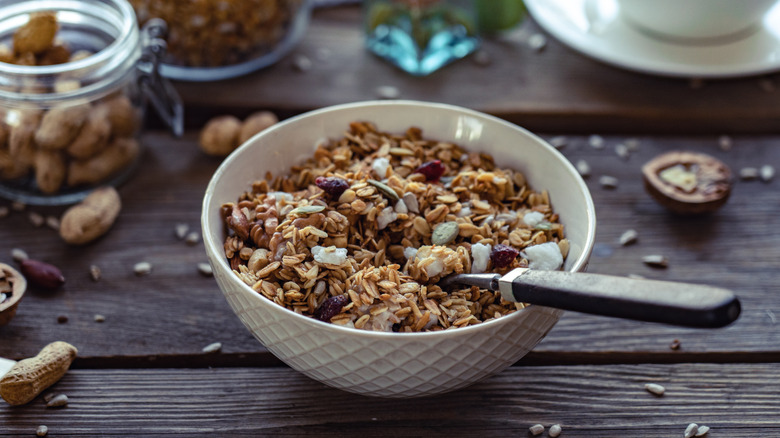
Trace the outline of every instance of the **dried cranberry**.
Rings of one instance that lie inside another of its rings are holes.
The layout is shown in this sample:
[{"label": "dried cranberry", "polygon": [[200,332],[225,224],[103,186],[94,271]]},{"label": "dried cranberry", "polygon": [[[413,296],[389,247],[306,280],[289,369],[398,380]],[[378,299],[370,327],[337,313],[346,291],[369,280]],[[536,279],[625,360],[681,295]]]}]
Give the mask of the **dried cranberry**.
[{"label": "dried cranberry", "polygon": [[339,197],[350,185],[345,179],[337,177],[326,177],[320,176],[315,179],[315,184],[325,192],[331,197],[335,199]]},{"label": "dried cranberry", "polygon": [[519,254],[518,250],[510,246],[501,244],[498,244],[493,247],[490,257],[494,267],[497,268],[505,268],[511,265],[511,264]]},{"label": "dried cranberry", "polygon": [[332,317],[340,313],[344,306],[348,303],[348,299],[346,295],[340,295],[327,298],[314,312],[314,317],[319,320],[327,322],[330,322]]},{"label": "dried cranberry", "polygon": [[419,173],[424,175],[427,181],[434,182],[438,181],[444,173],[446,169],[444,165],[441,162],[441,160],[434,160],[425,163],[416,169],[414,173]]}]

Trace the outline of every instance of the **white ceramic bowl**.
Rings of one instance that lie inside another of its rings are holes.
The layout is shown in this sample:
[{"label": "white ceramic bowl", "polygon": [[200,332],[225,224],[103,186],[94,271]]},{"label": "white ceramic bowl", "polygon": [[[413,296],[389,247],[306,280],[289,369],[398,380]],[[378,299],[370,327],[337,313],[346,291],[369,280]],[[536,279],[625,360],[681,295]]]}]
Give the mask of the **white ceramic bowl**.
[{"label": "white ceramic bowl", "polygon": [[256,180],[263,178],[267,171],[279,174],[311,155],[319,139],[342,137],[351,121],[371,121],[382,131],[402,133],[410,126],[422,127],[423,137],[454,142],[469,150],[477,150],[492,154],[497,165],[521,170],[535,190],[548,189],[554,209],[559,215],[572,246],[564,267],[571,272],[584,270],[594,242],[595,226],[594,207],[585,183],[565,157],[538,137],[519,127],[494,117],[455,106],[409,101],[376,101],[335,106],[307,113],[280,123],[253,137],[229,156],[216,171],[205,193],[202,215],[204,242],[218,284],[232,308],[251,333],[276,356],[293,368],[327,385],[360,394],[385,397],[412,397],[441,393],[466,386],[502,370],[528,353],[558,321],[561,311],[540,306],[532,306],[494,321],[458,329],[427,333],[379,333],[341,327],[296,314],[268,300],[243,283],[230,269],[223,251],[225,234],[219,211],[223,203],[232,202]]}]

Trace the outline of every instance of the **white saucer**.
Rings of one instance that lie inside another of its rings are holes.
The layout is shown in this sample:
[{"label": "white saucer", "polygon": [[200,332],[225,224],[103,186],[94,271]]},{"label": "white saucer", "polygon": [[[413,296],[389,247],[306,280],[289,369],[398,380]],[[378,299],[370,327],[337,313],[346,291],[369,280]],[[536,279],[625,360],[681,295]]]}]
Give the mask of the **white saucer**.
[{"label": "white saucer", "polygon": [[696,45],[657,39],[627,24],[619,15],[619,7],[615,0],[525,0],[528,10],[539,25],[562,42],[579,51],[598,60],[620,67],[641,72],[673,77],[724,78],[763,74],[780,70],[780,3],[769,11],[755,31],[737,40],[718,44]]}]

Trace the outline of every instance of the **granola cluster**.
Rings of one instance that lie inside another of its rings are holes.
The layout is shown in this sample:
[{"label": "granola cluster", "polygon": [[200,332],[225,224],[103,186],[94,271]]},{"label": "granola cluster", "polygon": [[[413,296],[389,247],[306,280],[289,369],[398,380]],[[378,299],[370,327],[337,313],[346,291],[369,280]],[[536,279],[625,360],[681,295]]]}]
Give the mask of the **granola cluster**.
[{"label": "granola cluster", "polygon": [[538,244],[556,248],[555,256],[562,260],[569,250],[558,216],[552,211],[548,194],[531,190],[521,172],[496,167],[490,155],[465,151],[455,144],[423,139],[421,130],[413,127],[401,135],[379,132],[371,123],[353,122],[343,137],[317,146],[313,157],[284,176],[268,174],[235,202],[222,205],[222,214],[229,233],[224,244],[225,255],[236,275],[264,297],[297,313],[357,329],[404,332],[434,331],[477,324],[513,313],[525,305],[504,301],[498,292],[471,287],[446,292],[435,283],[452,273],[503,272],[530,265],[524,249]]},{"label": "granola cluster", "polygon": [[215,67],[239,63],[271,52],[289,31],[292,20],[302,4],[302,0],[130,0],[142,26],[149,18],[162,18],[168,24],[169,32],[167,40],[169,63],[198,67]]}]

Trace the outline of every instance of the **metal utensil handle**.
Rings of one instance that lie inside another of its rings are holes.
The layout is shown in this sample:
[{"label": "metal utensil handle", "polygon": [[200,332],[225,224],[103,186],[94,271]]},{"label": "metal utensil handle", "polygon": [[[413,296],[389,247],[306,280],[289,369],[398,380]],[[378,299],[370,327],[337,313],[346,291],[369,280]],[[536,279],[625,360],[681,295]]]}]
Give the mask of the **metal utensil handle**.
[{"label": "metal utensil handle", "polygon": [[740,304],[736,296],[729,290],[710,286],[593,274],[558,271],[543,271],[523,269],[516,269],[500,279],[499,284],[503,298],[518,302],[525,302],[585,313],[692,327],[713,328],[722,327],[736,320],[740,312]]}]

